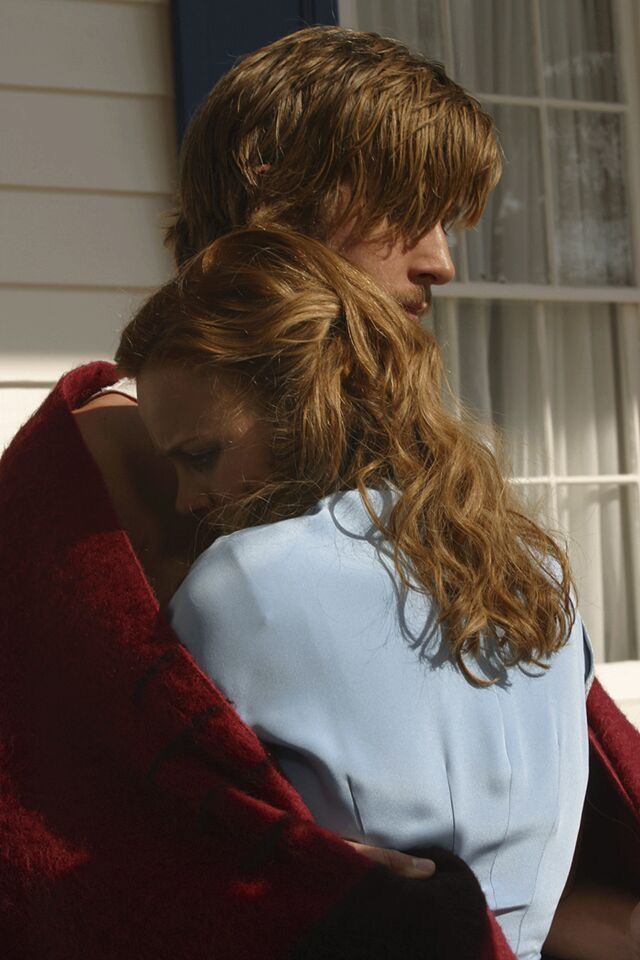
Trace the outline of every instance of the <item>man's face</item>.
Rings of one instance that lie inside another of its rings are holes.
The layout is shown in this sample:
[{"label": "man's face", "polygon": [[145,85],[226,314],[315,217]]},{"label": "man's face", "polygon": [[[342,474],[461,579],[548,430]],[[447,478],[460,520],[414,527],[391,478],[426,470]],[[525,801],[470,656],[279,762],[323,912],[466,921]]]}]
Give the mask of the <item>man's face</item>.
[{"label": "man's face", "polygon": [[382,239],[387,225],[383,224],[380,229],[369,238],[353,243],[349,241],[349,225],[332,235],[329,240],[329,246],[345,258],[372,276],[374,280],[397,300],[411,318],[417,320],[431,306],[431,286],[445,284],[454,278],[455,270],[450,253],[447,237],[440,223],[414,242],[399,240],[392,242]]}]

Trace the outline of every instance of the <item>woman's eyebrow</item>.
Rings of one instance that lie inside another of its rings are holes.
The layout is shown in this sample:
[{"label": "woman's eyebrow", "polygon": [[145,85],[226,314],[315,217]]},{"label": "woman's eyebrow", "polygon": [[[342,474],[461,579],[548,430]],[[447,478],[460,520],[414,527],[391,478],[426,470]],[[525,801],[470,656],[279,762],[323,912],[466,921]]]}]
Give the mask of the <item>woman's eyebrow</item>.
[{"label": "woman's eyebrow", "polygon": [[182,439],[167,449],[157,448],[160,455],[167,457],[183,454],[188,456],[194,453],[183,449],[191,444],[195,444],[201,448],[196,452],[202,452],[202,450],[208,450],[222,446],[222,440],[209,436],[196,435]]}]

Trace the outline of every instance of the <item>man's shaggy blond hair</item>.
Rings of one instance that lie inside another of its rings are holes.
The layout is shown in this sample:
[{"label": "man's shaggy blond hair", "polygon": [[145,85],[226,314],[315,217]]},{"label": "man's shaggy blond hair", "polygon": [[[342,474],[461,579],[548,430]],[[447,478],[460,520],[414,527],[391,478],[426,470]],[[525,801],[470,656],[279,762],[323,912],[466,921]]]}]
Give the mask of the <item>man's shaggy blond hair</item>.
[{"label": "man's shaggy blond hair", "polygon": [[315,238],[326,240],[332,231],[352,223],[351,240],[361,239],[386,220],[391,231],[409,240],[421,236],[437,224],[471,226],[477,222],[501,171],[501,154],[492,119],[468,93],[447,77],[442,66],[413,52],[397,40],[333,27],[314,27],[294,33],[246,57],[218,82],[191,122],[183,144],[177,205],[166,237],[179,265],[229,230],[257,223],[286,225]]}]

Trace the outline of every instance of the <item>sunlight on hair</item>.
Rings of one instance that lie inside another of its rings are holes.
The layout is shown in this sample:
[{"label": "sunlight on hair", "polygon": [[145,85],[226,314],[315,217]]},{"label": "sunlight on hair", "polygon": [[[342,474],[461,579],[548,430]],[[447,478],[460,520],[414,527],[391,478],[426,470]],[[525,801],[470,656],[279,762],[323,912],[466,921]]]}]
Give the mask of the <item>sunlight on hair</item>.
[{"label": "sunlight on hair", "polygon": [[455,417],[444,406],[441,354],[433,335],[408,319],[398,305],[367,276],[319,242],[286,230],[246,230],[221,237],[148,300],[124,331],[116,359],[124,375],[137,377],[146,364],[180,363],[209,375],[232,372],[256,391],[272,418],[274,473],[243,496],[226,500],[209,519],[221,533],[301,515],[321,498],[339,491],[358,489],[367,505],[367,489],[391,489],[397,500],[386,523],[371,510],[371,518],[390,543],[396,568],[403,585],[426,591],[435,599],[456,661],[471,680],[464,656],[479,657],[486,638],[494,640],[503,664],[540,663],[564,643],[574,618],[569,567],[565,551],[528,516],[502,473],[491,450],[460,410]]},{"label": "sunlight on hair", "polygon": [[[312,27],[287,36],[244,58],[217,83],[188,126],[181,153],[179,195],[166,238],[180,264],[220,235],[251,223],[287,225],[321,240],[348,221],[353,221],[354,242],[387,219],[392,230],[414,240],[437,224],[468,226],[477,224],[489,194],[500,178],[502,157],[492,118],[471,95],[448,77],[441,65],[409,50],[401,41],[335,27]],[[339,210],[340,190],[347,187],[351,202]]]}]

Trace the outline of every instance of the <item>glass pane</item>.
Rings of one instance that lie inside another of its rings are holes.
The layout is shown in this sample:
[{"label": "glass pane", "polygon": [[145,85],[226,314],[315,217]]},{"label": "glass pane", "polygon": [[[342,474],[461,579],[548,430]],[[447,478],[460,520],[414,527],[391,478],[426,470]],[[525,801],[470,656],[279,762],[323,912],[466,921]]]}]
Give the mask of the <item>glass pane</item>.
[{"label": "glass pane", "polygon": [[541,373],[533,308],[530,304],[463,300],[454,303],[436,299],[431,320],[432,329],[442,348],[445,368],[451,386],[472,414],[486,424],[495,425],[503,435],[505,470],[516,476],[543,476],[547,471],[544,444]]},{"label": "glass pane", "polygon": [[549,141],[552,161],[556,247],[556,263],[560,284],[627,285],[633,283],[628,205],[625,186],[624,141],[623,119],[619,114],[563,110],[549,110]]},{"label": "glass pane", "polygon": [[[441,15],[441,4],[436,0],[409,0],[409,5],[417,9],[417,20],[416,29],[412,36],[407,36],[406,42],[429,58],[446,63],[446,51],[444,41],[444,33]],[[390,4],[404,9],[407,5],[407,0],[401,0],[401,3]]]},{"label": "glass pane", "polygon": [[547,306],[547,339],[552,385],[552,407],[554,430],[555,474],[581,476],[625,473],[629,468],[624,450],[623,426],[626,413],[626,404],[622,394],[621,366],[622,354],[621,332],[613,308],[605,304],[565,304]]},{"label": "glass pane", "polygon": [[630,558],[637,545],[633,543],[633,528],[629,521],[631,498],[638,497],[636,486],[590,484],[581,486],[559,485],[558,492],[560,526],[568,537],[570,559],[577,587],[579,608],[591,638],[597,661],[635,659],[639,653],[633,604],[633,598],[637,586],[632,580]]},{"label": "glass pane", "polygon": [[477,228],[467,234],[470,279],[503,282],[548,283],[549,277],[545,232],[545,213],[539,111],[535,108],[512,106],[486,105],[496,121],[505,155],[506,161],[501,182],[490,197],[486,210]]},{"label": "glass pane", "polygon": [[340,22],[363,31],[374,32],[401,40],[415,50],[432,59],[444,62],[445,53],[439,0],[400,0],[390,3],[385,0],[351,0],[348,5],[350,15],[345,17],[342,5]]},{"label": "glass pane", "polygon": [[616,101],[620,98],[611,4],[609,0],[542,0],[541,9],[545,86],[545,95],[556,98],[603,101]]},{"label": "glass pane", "polygon": [[459,83],[473,91],[484,93],[502,93],[514,95],[536,95],[531,17],[532,3],[516,0],[450,0],[451,19],[455,60],[454,77]]}]

